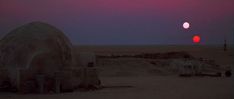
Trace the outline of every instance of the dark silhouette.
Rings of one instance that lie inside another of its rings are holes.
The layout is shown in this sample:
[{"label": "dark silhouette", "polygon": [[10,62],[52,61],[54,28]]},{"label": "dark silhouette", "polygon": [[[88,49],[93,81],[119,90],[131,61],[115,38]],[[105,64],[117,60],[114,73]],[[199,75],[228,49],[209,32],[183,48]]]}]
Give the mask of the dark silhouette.
[{"label": "dark silhouette", "polygon": [[232,76],[231,70],[227,70],[225,73],[226,78],[227,77],[231,77],[231,74]]},{"label": "dark silhouette", "polygon": [[227,42],[225,38],[224,43],[224,51],[227,51]]}]

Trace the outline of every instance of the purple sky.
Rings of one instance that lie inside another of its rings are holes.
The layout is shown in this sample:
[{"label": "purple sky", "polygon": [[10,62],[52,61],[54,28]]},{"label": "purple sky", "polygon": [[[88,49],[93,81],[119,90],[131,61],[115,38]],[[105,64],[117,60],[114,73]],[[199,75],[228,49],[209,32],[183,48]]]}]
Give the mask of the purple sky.
[{"label": "purple sky", "polygon": [[[155,44],[192,44],[192,36],[198,33],[201,37],[201,44],[223,44],[225,36],[229,42],[233,42],[234,32],[234,0],[0,0],[0,37],[2,37],[11,30],[21,25],[34,21],[40,21],[49,23],[62,30],[69,37],[73,44],[109,45],[116,44],[124,45],[135,44],[144,44],[148,45]],[[191,28],[185,31],[182,27],[183,21],[187,21],[191,23]]]}]

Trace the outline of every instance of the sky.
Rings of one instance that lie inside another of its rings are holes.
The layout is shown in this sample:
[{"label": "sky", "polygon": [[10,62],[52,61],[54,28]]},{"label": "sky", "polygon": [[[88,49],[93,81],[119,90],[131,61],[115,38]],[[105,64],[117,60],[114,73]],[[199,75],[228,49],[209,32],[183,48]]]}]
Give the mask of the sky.
[{"label": "sky", "polygon": [[[192,39],[193,35],[198,35],[202,38],[200,44],[223,44],[226,37],[227,42],[233,44],[234,40],[234,0],[0,0],[0,38],[1,38],[15,28],[33,21],[40,21],[48,23],[63,31],[73,44],[78,45],[153,45],[176,44],[193,44]],[[189,22],[191,26],[189,29],[183,29],[182,24],[184,22]]]}]

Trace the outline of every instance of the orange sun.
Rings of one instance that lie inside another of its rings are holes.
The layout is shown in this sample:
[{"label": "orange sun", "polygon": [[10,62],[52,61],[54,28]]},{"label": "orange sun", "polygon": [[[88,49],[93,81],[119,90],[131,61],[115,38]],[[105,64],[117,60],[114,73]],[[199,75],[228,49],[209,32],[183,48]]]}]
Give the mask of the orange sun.
[{"label": "orange sun", "polygon": [[200,37],[199,35],[194,35],[193,38],[193,42],[196,43],[200,43],[201,38]]}]

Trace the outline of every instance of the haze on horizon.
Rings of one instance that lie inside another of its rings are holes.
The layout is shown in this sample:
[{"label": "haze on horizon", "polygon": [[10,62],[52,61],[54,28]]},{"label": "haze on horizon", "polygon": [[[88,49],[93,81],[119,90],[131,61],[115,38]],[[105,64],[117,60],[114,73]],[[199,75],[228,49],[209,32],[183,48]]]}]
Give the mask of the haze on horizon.
[{"label": "haze on horizon", "polygon": [[[166,0],[78,0],[37,0],[39,1],[31,0],[0,0],[0,36],[1,38],[15,28],[24,24],[34,21],[39,21],[46,22],[53,25],[64,32],[69,37],[73,44],[86,45],[84,44],[95,45],[128,45],[135,44],[133,45],[170,44],[193,44],[192,37],[197,34],[201,36],[201,44],[223,44],[225,37],[228,42],[233,44],[234,40],[234,1],[232,0],[172,0],[174,1]],[[187,30],[183,29],[182,24],[186,21],[190,22],[191,28]]]}]

